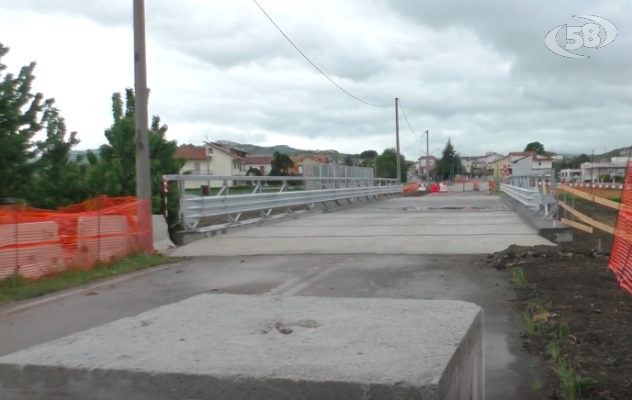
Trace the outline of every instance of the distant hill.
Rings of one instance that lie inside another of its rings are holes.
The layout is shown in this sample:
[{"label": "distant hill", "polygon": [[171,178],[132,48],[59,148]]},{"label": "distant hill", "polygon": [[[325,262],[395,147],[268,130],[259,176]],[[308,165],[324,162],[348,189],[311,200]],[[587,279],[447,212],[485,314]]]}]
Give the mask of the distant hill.
[{"label": "distant hill", "polygon": [[[269,147],[250,144],[242,144],[226,140],[219,140],[216,142],[222,144],[253,154],[271,154],[277,151],[284,154],[291,155],[299,155],[317,153],[326,153],[332,155],[337,154],[341,156],[345,156],[348,154],[342,153],[332,149],[326,150],[317,150],[297,149],[286,145],[268,146]],[[359,154],[351,154],[351,156],[359,156]]]}]

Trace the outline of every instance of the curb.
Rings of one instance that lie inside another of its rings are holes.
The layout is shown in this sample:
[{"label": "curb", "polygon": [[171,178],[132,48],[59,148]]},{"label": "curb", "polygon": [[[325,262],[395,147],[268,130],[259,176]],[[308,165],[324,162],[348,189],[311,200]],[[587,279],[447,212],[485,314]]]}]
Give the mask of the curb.
[{"label": "curb", "polygon": [[39,297],[35,299],[27,299],[16,302],[16,306],[11,303],[0,308],[0,317],[13,314],[32,308],[73,296],[99,289],[103,287],[117,284],[138,278],[168,269],[182,263],[171,263],[171,264],[159,266],[117,277],[100,280],[96,283],[84,285],[77,288],[71,288]]}]

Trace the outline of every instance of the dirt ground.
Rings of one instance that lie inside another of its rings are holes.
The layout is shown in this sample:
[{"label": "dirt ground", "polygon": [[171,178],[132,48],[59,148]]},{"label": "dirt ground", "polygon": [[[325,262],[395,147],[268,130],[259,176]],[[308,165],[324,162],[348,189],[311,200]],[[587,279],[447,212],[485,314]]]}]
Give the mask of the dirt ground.
[{"label": "dirt ground", "polygon": [[[555,333],[533,334],[525,330],[523,346],[528,353],[539,355],[543,361],[542,375],[548,399],[576,399],[564,396],[560,375],[551,363],[551,349],[546,347],[553,341],[558,342],[567,359],[576,364],[575,368],[582,376],[596,381],[586,385],[577,399],[632,399],[632,295],[618,286],[615,276],[608,268],[608,261],[613,239],[612,235],[595,229],[595,233],[589,234],[574,230],[574,242],[553,247],[548,246],[524,247],[512,246],[506,250],[488,256],[488,265],[504,271],[516,282],[515,272],[517,267],[524,272],[523,285],[517,284],[516,312],[523,313],[535,304],[543,305],[545,321],[553,327],[568,325],[568,335],[563,338]],[[576,202],[576,209],[599,221],[612,225],[616,223],[616,211],[590,202]]]}]

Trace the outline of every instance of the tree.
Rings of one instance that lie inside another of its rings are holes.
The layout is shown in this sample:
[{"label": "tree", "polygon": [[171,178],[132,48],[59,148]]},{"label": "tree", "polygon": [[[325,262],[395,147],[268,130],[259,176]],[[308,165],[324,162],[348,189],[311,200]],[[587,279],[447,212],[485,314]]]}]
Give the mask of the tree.
[{"label": "tree", "polygon": [[374,150],[365,150],[360,154],[360,158],[362,161],[362,165],[365,167],[374,167],[375,165],[376,160],[378,156],[378,152]]},{"label": "tree", "polygon": [[348,155],[345,157],[345,161],[344,161],[346,166],[353,166],[353,161],[350,155]]},{"label": "tree", "polygon": [[[105,194],[109,196],[135,196],[136,192],[135,159],[136,154],[135,143],[135,100],[133,88],[126,88],[125,107],[120,93],[113,93],[112,101],[113,124],[105,132],[107,143],[101,146],[99,158],[89,155],[88,159],[92,165],[88,170],[87,176],[92,194]],[[162,176],[166,174],[178,174],[186,160],[176,158],[177,142],[167,140],[166,135],[169,126],[162,124],[159,116],[153,116],[149,131],[150,165],[152,185],[152,206],[154,215],[162,213],[163,193]],[[168,223],[172,234],[177,228],[178,222],[178,189],[174,187],[168,192],[169,218]]]},{"label": "tree", "polygon": [[46,130],[46,140],[36,142],[36,146],[41,155],[35,164],[37,171],[33,180],[31,189],[26,197],[29,204],[37,208],[54,209],[79,203],[89,198],[91,194],[85,179],[88,166],[83,163],[83,157],[79,156],[74,162],[70,158],[70,152],[79,142],[76,131],[67,135],[65,121],[60,115],[59,110],[53,106],[53,102],[48,102],[45,107],[42,120]]},{"label": "tree", "polygon": [[544,146],[542,143],[535,141],[537,142],[532,142],[528,144],[527,145],[524,150],[526,152],[534,152],[539,155],[545,155],[546,153]]},{"label": "tree", "polygon": [[278,151],[274,151],[273,158],[271,162],[271,167],[270,176],[284,176],[288,175],[290,167],[293,169],[294,163],[290,157],[286,154],[279,153]]},{"label": "tree", "polygon": [[449,138],[443,150],[441,159],[436,161],[435,168],[437,179],[442,180],[452,179],[456,175],[464,173],[461,157],[456,151],[450,139]]},{"label": "tree", "polygon": [[2,59],[9,53],[9,48],[0,43],[0,199],[11,198],[25,198],[31,186],[36,167],[34,162],[37,155],[37,150],[32,140],[36,134],[42,130],[40,116],[45,106],[52,105],[53,99],[44,101],[41,93],[31,94],[31,88],[34,77],[33,72],[36,65],[33,61],[29,66],[23,67],[17,76],[10,73],[4,73],[6,66],[2,64]]},{"label": "tree", "polygon": [[246,173],[246,176],[262,176],[262,174],[260,170],[256,168],[252,167],[250,167]]},{"label": "tree", "polygon": [[[397,179],[397,153],[395,148],[386,148],[382,154],[378,156],[376,160],[377,176],[381,178]],[[400,178],[403,183],[407,181],[408,168],[404,157],[400,153],[401,170],[401,174]]]}]

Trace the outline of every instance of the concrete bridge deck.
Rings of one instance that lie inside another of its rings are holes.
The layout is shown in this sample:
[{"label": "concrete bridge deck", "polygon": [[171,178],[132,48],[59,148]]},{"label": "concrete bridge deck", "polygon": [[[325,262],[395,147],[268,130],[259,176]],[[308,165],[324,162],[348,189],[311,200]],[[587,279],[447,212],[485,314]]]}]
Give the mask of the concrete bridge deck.
[{"label": "concrete bridge deck", "polygon": [[[485,313],[484,337],[486,398],[490,400],[511,399],[528,400],[540,398],[532,388],[537,377],[533,369],[537,362],[521,352],[520,322],[511,309],[512,289],[502,273],[483,267],[483,254],[501,250],[512,244],[525,245],[550,244],[527,226],[496,196],[477,194],[438,194],[417,198],[400,198],[346,210],[291,219],[273,225],[247,229],[200,241],[178,249],[176,256],[195,256],[175,267],[160,268],[135,279],[90,289],[92,296],[81,293],[60,298],[18,313],[0,312],[0,356],[100,326],[94,333],[81,334],[4,358],[0,362],[22,362],[35,358],[55,363],[66,343],[80,343],[69,353],[87,354],[77,362],[90,365],[96,358],[83,352],[92,348],[107,351],[118,342],[126,355],[111,354],[107,357],[111,366],[142,355],[146,365],[153,344],[137,339],[131,347],[121,338],[126,328],[155,324],[163,329],[152,328],[148,331],[160,335],[160,363],[170,365],[181,357],[195,357],[195,352],[175,346],[170,350],[167,342],[175,338],[186,343],[222,333],[222,326],[215,321],[198,322],[195,315],[209,311],[199,304],[203,294],[261,295],[264,299],[320,298],[375,299],[383,299],[383,307],[372,324],[364,324],[362,329],[384,328],[384,322],[402,311],[400,300],[459,300],[477,304]],[[404,358],[400,342],[389,342],[418,325],[407,325],[410,321],[393,319],[384,332],[389,339],[378,348],[394,348]],[[335,314],[341,324],[360,317],[351,314],[340,317],[335,307],[315,312],[323,318]],[[165,336],[158,334],[173,325],[160,318],[166,314],[177,316],[182,327]],[[349,375],[375,376],[377,370],[365,366]],[[209,335],[190,335],[197,329],[187,328],[187,320],[206,331]],[[418,355],[416,346],[402,362],[410,364]],[[105,344],[91,336],[120,338]],[[448,302],[447,313],[457,312],[460,306]],[[447,330],[446,338],[459,332],[458,324]],[[256,303],[235,308],[234,312],[256,306]],[[416,317],[425,320],[429,317],[419,310]],[[358,398],[370,393],[357,388]],[[241,341],[242,345],[253,346],[257,343]],[[309,360],[300,360],[299,364],[309,366]],[[343,325],[335,325],[339,332],[345,331]],[[170,309],[155,308],[171,304]],[[277,304],[263,299],[262,304]],[[429,338],[437,332],[428,330]]]},{"label": "concrete bridge deck", "polygon": [[401,255],[444,254],[487,254],[502,250],[512,244],[529,245],[550,244],[525,223],[498,197],[485,194],[433,194],[420,198],[412,197],[395,199],[350,209],[301,217],[272,225],[248,229],[198,241],[174,251],[173,256],[222,256],[324,254],[394,254]]}]

